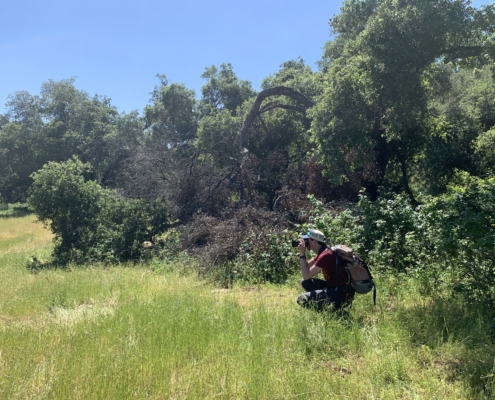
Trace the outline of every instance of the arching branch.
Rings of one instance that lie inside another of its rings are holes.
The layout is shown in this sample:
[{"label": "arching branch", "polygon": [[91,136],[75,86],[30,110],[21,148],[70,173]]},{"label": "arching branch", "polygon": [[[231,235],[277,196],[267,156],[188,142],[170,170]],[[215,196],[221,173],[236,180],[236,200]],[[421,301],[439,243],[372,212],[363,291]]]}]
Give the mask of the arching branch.
[{"label": "arching branch", "polygon": [[257,115],[261,115],[261,114],[276,108],[280,108],[290,110],[297,111],[305,114],[306,108],[288,104],[283,104],[276,102],[272,102],[260,109]]},{"label": "arching branch", "polygon": [[[240,137],[240,141],[241,149],[246,149],[248,138],[247,132],[251,124],[258,115],[275,108],[281,108],[304,112],[309,108],[313,106],[314,102],[308,97],[294,89],[283,86],[276,86],[264,90],[258,94],[252,107],[245,119],[241,128]],[[301,103],[305,107],[299,107],[287,104],[271,103],[260,110],[262,102],[267,98],[272,96],[287,96]]]}]

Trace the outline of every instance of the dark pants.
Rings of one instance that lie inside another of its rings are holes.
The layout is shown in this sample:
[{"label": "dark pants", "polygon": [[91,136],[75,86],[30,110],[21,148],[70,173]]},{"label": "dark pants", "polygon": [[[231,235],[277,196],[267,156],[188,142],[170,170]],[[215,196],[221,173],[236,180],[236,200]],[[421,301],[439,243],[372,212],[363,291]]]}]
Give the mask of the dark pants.
[{"label": "dark pants", "polygon": [[340,293],[333,288],[328,287],[327,281],[319,279],[314,278],[306,280],[302,280],[301,283],[306,292],[297,297],[297,303],[302,306],[307,308],[311,308],[322,311],[321,310],[333,308],[335,311],[350,303],[350,301],[347,301],[345,295],[342,295],[342,290]]}]

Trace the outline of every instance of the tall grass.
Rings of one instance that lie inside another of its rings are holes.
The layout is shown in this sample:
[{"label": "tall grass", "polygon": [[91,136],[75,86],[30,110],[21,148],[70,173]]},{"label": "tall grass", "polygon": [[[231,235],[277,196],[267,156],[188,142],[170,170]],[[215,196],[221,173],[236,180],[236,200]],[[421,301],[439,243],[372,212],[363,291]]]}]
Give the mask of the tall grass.
[{"label": "tall grass", "polygon": [[[493,398],[494,327],[488,311],[466,308],[462,303],[438,293],[434,296],[422,297],[420,288],[413,282],[380,277],[379,306],[374,307],[369,296],[359,297],[346,317],[300,309],[293,301],[298,292],[296,277],[286,286],[235,287],[230,290],[217,289],[190,274],[177,272],[179,265],[163,265],[159,260],[140,266],[92,267],[41,271],[33,275],[25,267],[31,256],[46,258],[51,246],[47,243],[23,250],[13,238],[7,247],[2,238],[0,245],[0,277],[3,289],[0,293],[0,399],[194,399],[199,398],[268,399],[317,398],[367,399],[472,399]],[[9,220],[10,228],[0,220],[0,236],[14,226],[21,242],[30,219]]]}]

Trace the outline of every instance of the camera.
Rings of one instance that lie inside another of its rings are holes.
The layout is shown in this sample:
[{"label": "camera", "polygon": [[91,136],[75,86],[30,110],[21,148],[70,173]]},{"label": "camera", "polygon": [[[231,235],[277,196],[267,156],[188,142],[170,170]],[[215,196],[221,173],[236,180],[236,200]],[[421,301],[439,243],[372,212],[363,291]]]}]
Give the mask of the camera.
[{"label": "camera", "polygon": [[[299,244],[299,240],[295,240],[293,239],[291,243],[292,247],[297,247]],[[309,241],[308,239],[304,239],[306,249],[307,248],[309,248]]]}]

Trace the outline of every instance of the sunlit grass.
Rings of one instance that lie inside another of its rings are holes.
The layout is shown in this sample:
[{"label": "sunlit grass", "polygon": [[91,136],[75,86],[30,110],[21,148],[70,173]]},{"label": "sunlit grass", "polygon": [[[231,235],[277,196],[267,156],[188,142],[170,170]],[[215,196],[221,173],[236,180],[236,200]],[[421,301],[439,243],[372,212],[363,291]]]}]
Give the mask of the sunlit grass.
[{"label": "sunlit grass", "polygon": [[[396,282],[382,276],[379,294],[379,305],[374,307],[369,296],[359,297],[345,319],[329,313],[316,313],[301,309],[295,303],[298,277],[286,286],[237,286],[230,290],[221,289],[196,278],[194,274],[174,271],[175,265],[164,266],[159,260],[140,266],[93,267],[44,270],[32,275],[25,267],[31,256],[48,259],[51,244],[41,239],[37,249],[19,248],[0,253],[0,277],[2,284],[0,295],[0,399],[201,399],[205,398],[246,399],[337,398],[342,399],[473,399],[492,398],[494,349],[490,319],[478,309],[467,310],[457,303],[441,297],[423,298],[413,282]],[[17,230],[19,240],[27,232],[10,219],[11,228],[0,228],[0,232]],[[8,249],[18,246],[14,235]],[[27,224],[25,218],[16,220],[19,225]]]},{"label": "sunlit grass", "polygon": [[34,251],[47,244],[50,243],[53,237],[52,233],[40,223],[36,221],[36,217],[33,215],[29,215],[19,218],[0,218],[0,257],[6,253],[21,253],[27,251]]}]

